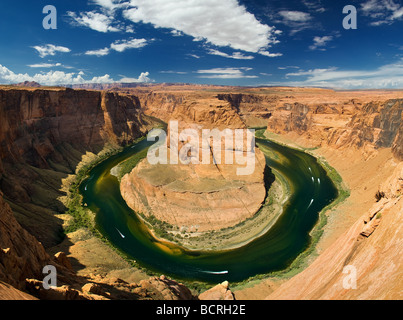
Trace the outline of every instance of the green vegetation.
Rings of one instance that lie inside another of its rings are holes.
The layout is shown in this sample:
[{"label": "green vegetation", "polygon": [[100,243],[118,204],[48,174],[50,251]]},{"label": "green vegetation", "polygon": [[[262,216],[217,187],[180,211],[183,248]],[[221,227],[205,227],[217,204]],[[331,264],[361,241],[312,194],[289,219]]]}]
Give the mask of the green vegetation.
[{"label": "green vegetation", "polygon": [[153,215],[148,216],[150,217],[145,217],[142,213],[137,214],[146,222],[153,231],[157,237],[173,242],[178,242],[173,235],[169,231],[177,230],[176,227],[175,227],[168,223],[164,221],[158,219]]},{"label": "green vegetation", "polygon": [[119,181],[127,174],[131,172],[136,165],[147,156],[148,148],[147,148],[131,157],[127,160],[120,164],[119,165],[119,170],[118,177]]},{"label": "green vegetation", "polygon": [[[100,233],[96,230],[94,222],[94,214],[88,209],[82,206],[83,199],[79,191],[79,188],[82,182],[87,178],[90,171],[101,162],[123,151],[124,147],[108,146],[97,155],[94,158],[91,162],[77,167],[78,168],[75,175],[74,180],[69,187],[67,198],[67,208],[66,212],[74,218],[65,229],[65,233],[73,232],[81,228],[85,228],[92,232],[95,235],[100,236]],[[137,159],[133,159],[130,165],[137,161],[141,161],[136,157],[132,157]],[[135,143],[142,141],[145,137],[141,137],[134,142]],[[124,167],[127,171],[128,165]]]},{"label": "green vegetation", "polygon": [[98,164],[113,155],[123,150],[120,148],[116,149],[109,150],[98,155],[95,160],[88,164],[82,166],[76,173],[74,181],[71,184],[68,191],[67,209],[66,213],[74,217],[67,227],[65,227],[65,233],[67,234],[76,231],[81,228],[85,228],[95,235],[99,235],[99,232],[96,230],[94,222],[94,216],[92,212],[88,209],[83,207],[82,204],[83,199],[79,191],[79,187],[83,181],[87,178],[89,172]]},{"label": "green vegetation", "polygon": [[[95,214],[88,208],[82,206],[83,198],[79,190],[80,185],[88,176],[90,171],[96,166],[105,160],[123,151],[124,147],[108,146],[97,155],[88,163],[79,165],[73,180],[69,185],[66,204],[67,209],[65,212],[70,215],[73,219],[69,220],[68,225],[64,227],[64,234],[71,233],[83,228],[89,231],[92,235],[100,240],[112,249],[132,267],[143,272],[149,276],[158,276],[158,274],[148,269],[144,268],[117,248],[105,237],[96,229],[95,222]],[[134,159],[124,166],[124,170],[129,170],[129,166],[133,165],[139,161],[138,157],[134,157]],[[138,143],[146,137],[141,137],[133,143]]]}]

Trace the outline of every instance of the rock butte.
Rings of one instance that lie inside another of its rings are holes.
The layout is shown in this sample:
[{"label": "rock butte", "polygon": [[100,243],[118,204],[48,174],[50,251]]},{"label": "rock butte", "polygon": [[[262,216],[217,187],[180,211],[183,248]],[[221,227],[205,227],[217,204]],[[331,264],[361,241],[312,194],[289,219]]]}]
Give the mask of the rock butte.
[{"label": "rock butte", "polygon": [[[147,275],[139,275],[137,281],[132,281],[135,271],[118,256],[110,252],[107,246],[81,231],[61,239],[60,230],[66,218],[61,215],[65,208],[58,199],[65,194],[60,189],[63,181],[73,174],[78,163],[110,144],[116,146],[131,142],[155,125],[155,117],[167,122],[171,119],[182,120],[205,126],[268,126],[267,134],[286,143],[317,148],[313,154],[326,158],[339,172],[351,191],[349,199],[328,213],[328,224],[319,246],[319,256],[303,271],[289,280],[266,279],[246,289],[234,290],[235,298],[304,299],[401,299],[402,281],[402,184],[403,136],[402,115],[403,91],[337,91],[318,89],[280,88],[247,88],[180,85],[153,85],[128,88],[112,84],[107,92],[53,88],[24,88],[8,87],[0,88],[0,219],[0,297],[8,299],[28,299],[34,297],[44,299],[188,299],[195,298],[186,287],[164,277],[148,279]],[[45,293],[40,288],[43,264],[55,264],[60,274],[60,286],[55,290]],[[350,264],[357,267],[359,280],[357,290],[344,290],[341,284],[343,267]],[[231,297],[225,283],[205,295],[219,299]],[[383,191],[383,197],[376,203],[375,193]],[[67,263],[64,254],[53,255],[63,250],[72,264]],[[88,256],[105,257],[105,261],[88,258]],[[188,168],[190,174],[199,168]]]},{"label": "rock butte", "polygon": [[[170,164],[169,157],[171,149],[168,148],[168,164],[151,165],[146,157],[133,171],[122,179],[121,186],[122,196],[134,211],[142,213],[147,217],[152,215],[159,220],[164,221],[185,231],[195,231],[202,232],[221,229],[234,226],[251,217],[259,210],[266,197],[266,191],[264,182],[265,159],[262,152],[256,148],[255,152],[252,174],[244,175],[237,175],[237,168],[244,168],[246,164],[237,164],[235,157],[234,148],[230,149],[223,144],[220,155],[221,159],[220,163],[215,164],[218,154],[213,154],[213,147],[207,149],[209,156],[208,160],[209,164],[202,164],[203,147],[202,140],[202,129],[215,129],[211,127],[217,125],[216,129],[221,130],[225,128],[234,130],[246,128],[233,108],[229,104],[216,99],[207,99],[195,102],[184,100],[179,108],[183,105],[188,112],[181,112],[178,132],[187,129],[195,129],[198,134],[198,140],[177,141],[179,151],[186,144],[198,148],[199,164]],[[247,133],[244,129],[243,144],[243,156],[252,151],[247,145]],[[226,164],[230,158],[233,164]],[[173,142],[168,139],[168,146]],[[188,105],[192,105],[190,109],[186,109]],[[167,131],[169,137],[170,126]],[[205,121],[206,125],[200,126]]]}]

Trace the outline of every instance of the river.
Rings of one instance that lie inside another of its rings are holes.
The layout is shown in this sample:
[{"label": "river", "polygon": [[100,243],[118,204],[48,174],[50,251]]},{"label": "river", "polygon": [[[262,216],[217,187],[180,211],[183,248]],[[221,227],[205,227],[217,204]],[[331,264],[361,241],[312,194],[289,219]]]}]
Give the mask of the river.
[{"label": "river", "polygon": [[289,183],[291,194],[288,200],[284,205],[283,212],[271,229],[262,236],[239,248],[223,251],[191,251],[169,242],[157,240],[150,232],[147,227],[127,205],[121,195],[118,179],[110,173],[112,168],[139,152],[149,147],[152,143],[144,140],[105,160],[90,171],[89,176],[80,186],[80,191],[83,196],[83,201],[96,215],[96,227],[110,242],[129,258],[137,261],[140,265],[157,273],[166,275],[178,279],[216,283],[223,281],[238,282],[260,274],[265,274],[287,268],[311,243],[310,233],[318,220],[319,212],[337,198],[338,191],[324,169],[314,157],[302,151],[287,147],[268,140],[256,138],[256,142],[265,155],[267,165]]}]

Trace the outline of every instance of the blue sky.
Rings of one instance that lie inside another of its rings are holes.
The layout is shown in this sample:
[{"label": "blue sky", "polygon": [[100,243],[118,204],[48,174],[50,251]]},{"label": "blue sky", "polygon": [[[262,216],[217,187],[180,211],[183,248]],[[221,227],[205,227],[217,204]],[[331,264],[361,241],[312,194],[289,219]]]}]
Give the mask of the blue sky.
[{"label": "blue sky", "polygon": [[[27,80],[47,85],[88,83],[135,82],[168,82],[252,86],[271,85],[314,86],[353,89],[358,88],[403,88],[403,3],[395,0],[336,1],[318,0],[287,1],[271,0],[63,0],[2,1],[0,13],[0,83],[15,83]],[[57,8],[57,30],[45,30],[41,24],[46,15],[41,12],[49,4]],[[342,23],[346,15],[342,12],[345,5],[353,5],[357,10],[357,30],[344,30]]]}]

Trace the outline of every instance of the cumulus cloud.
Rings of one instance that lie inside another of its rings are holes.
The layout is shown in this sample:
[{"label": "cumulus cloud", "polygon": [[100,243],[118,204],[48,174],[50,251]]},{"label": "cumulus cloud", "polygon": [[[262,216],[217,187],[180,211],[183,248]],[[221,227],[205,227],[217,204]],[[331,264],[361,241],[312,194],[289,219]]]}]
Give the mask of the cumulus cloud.
[{"label": "cumulus cloud", "polygon": [[47,56],[52,56],[56,55],[57,52],[66,53],[71,52],[71,50],[69,48],[61,46],[56,46],[52,44],[46,44],[48,45],[40,46],[35,46],[31,47],[33,48],[38,52],[40,57],[43,58]]},{"label": "cumulus cloud", "polygon": [[339,88],[352,89],[359,89],[370,88],[374,89],[395,88],[403,88],[403,59],[402,59],[394,63],[385,65],[373,70],[364,71],[360,70],[339,70],[338,68],[334,67],[319,69],[314,69],[306,71],[302,71],[287,74],[287,77],[291,77],[306,78],[302,80],[286,82],[288,85],[303,86],[315,86]]},{"label": "cumulus cloud", "polygon": [[328,43],[334,39],[333,36],[325,36],[321,37],[317,36],[313,38],[314,43],[308,48],[311,50],[319,50],[324,51],[327,49],[325,48]]},{"label": "cumulus cloud", "polygon": [[71,19],[73,24],[79,26],[84,26],[96,31],[105,33],[110,32],[117,32],[121,30],[115,26],[111,26],[114,20],[112,16],[107,15],[93,11],[87,12],[82,12],[77,15],[77,14],[68,10],[67,14]]},{"label": "cumulus cloud", "polygon": [[[72,84],[95,83],[114,83],[115,81],[110,75],[106,74],[102,76],[94,77],[91,79],[83,79],[84,73],[81,71],[77,73],[74,72],[68,73],[61,71],[50,71],[46,73],[38,73],[32,76],[26,73],[16,73],[4,66],[0,64],[0,83],[7,84],[19,83],[26,81],[34,81],[39,83],[43,85],[65,85]],[[150,82],[149,73],[144,71],[138,78],[124,78],[118,81],[120,82]]]},{"label": "cumulus cloud", "polygon": [[195,73],[201,74],[203,74],[198,77],[200,78],[217,79],[232,79],[247,78],[251,79],[252,78],[258,78],[258,76],[254,75],[246,75],[245,72],[252,70],[252,68],[242,67],[240,68],[215,68],[211,69],[199,70]]},{"label": "cumulus cloud", "polygon": [[157,28],[166,28],[176,30],[185,34],[193,37],[195,41],[200,41],[204,40],[214,45],[222,47],[228,46],[236,50],[256,53],[263,48],[267,48],[277,42],[276,37],[275,28],[264,24],[257,20],[255,16],[247,11],[245,7],[239,4],[237,0],[206,0],[202,1],[194,0],[131,0],[128,8],[123,10],[123,16],[135,23],[148,23]]},{"label": "cumulus cloud", "polygon": [[69,84],[84,83],[85,81],[80,74],[74,73],[67,73],[60,71],[50,71],[47,73],[39,73],[31,76],[26,73],[25,74],[19,73],[15,73],[4,66],[0,65],[0,81],[6,84],[17,83],[27,81],[35,81],[44,85],[52,85]]},{"label": "cumulus cloud", "polygon": [[115,42],[111,44],[111,49],[116,51],[118,52],[122,52],[128,49],[136,49],[141,48],[147,45],[148,43],[146,39],[142,38],[143,39],[137,39],[121,40],[115,41]]},{"label": "cumulus cloud", "polygon": [[138,78],[134,78],[124,77],[118,82],[127,83],[146,83],[153,82],[149,77],[149,72],[142,72]]}]

